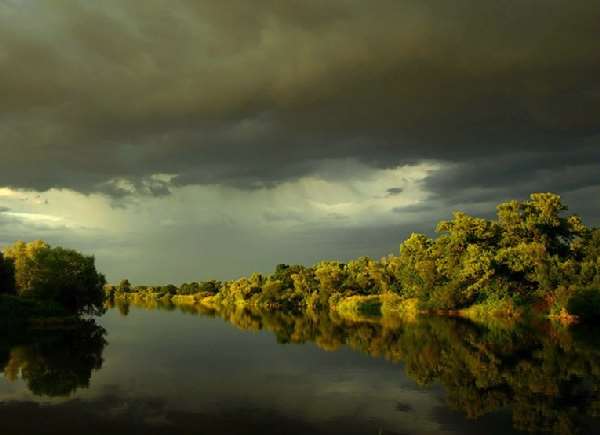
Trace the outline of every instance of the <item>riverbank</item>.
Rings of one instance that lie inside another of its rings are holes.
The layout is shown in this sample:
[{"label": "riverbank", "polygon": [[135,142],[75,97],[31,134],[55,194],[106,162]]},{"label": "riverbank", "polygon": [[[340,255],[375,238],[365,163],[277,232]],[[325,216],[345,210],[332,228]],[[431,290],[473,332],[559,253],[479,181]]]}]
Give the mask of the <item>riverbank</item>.
[{"label": "riverbank", "polygon": [[47,302],[42,302],[31,299],[8,295],[0,295],[0,326],[7,327],[7,326],[26,325],[29,327],[39,328],[66,327],[77,322],[78,317],[68,313],[59,305]]},{"label": "riverbank", "polygon": [[346,262],[326,260],[312,266],[279,264],[271,274],[256,273],[233,280],[183,283],[179,287],[171,284],[153,287],[143,286],[133,287],[127,279],[105,288],[107,296],[134,293],[146,294],[157,293],[146,297],[171,298],[174,303],[247,306],[270,310],[334,310],[345,316],[382,316],[397,315],[408,317],[423,314],[467,317],[479,321],[502,319],[512,321],[528,316],[545,317],[564,323],[600,321],[600,229],[586,227],[577,215],[564,216],[565,207],[557,194],[536,192],[526,201],[511,201],[498,205],[497,219],[486,219],[455,212],[451,220],[440,222],[436,228],[437,236],[433,238],[413,232],[400,246],[399,255],[389,255],[378,260],[362,257]]},{"label": "riverbank", "polygon": [[217,312],[234,309],[246,309],[277,314],[277,312],[292,312],[308,315],[324,310],[349,321],[394,323],[415,321],[418,317],[460,317],[477,323],[505,328],[524,322],[549,320],[564,325],[572,325],[580,322],[579,317],[570,314],[554,315],[548,314],[547,310],[538,308],[537,310],[527,305],[519,306],[510,301],[492,301],[457,310],[441,310],[421,309],[417,298],[403,298],[393,294],[342,297],[338,295],[330,299],[328,304],[322,307],[302,305],[293,307],[270,304],[261,304],[251,300],[228,300],[217,294],[202,293],[187,295],[173,295],[156,292],[146,291],[130,293],[116,293],[111,296],[112,300],[118,304],[130,303],[148,308],[161,308],[178,307],[186,311],[205,313],[211,311]]}]

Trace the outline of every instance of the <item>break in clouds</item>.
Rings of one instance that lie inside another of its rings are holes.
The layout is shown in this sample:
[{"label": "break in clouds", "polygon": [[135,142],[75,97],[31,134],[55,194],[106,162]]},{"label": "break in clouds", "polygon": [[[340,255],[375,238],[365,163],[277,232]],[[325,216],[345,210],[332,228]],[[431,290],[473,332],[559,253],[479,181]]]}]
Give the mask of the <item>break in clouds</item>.
[{"label": "break in clouds", "polygon": [[[206,278],[198,269],[228,277],[260,267],[267,270],[278,260],[308,262],[328,256],[382,255],[395,250],[403,235],[413,230],[428,230],[455,208],[488,215],[496,202],[536,191],[556,191],[591,224],[598,223],[600,140],[600,9],[595,1],[527,0],[518,2],[417,0],[262,2],[232,1],[30,1],[0,0],[0,242],[38,237],[95,251],[111,279],[132,268],[140,280],[175,280]],[[179,259],[158,272],[165,250]],[[119,266],[121,259],[139,255],[134,265]],[[217,264],[230,261],[228,271]]]}]

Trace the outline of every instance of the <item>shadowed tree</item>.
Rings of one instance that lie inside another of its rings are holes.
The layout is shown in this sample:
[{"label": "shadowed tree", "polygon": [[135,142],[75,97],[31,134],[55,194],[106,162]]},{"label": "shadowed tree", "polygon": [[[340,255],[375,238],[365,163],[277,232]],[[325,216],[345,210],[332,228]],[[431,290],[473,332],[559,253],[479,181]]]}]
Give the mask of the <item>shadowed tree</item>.
[{"label": "shadowed tree", "polygon": [[94,257],[83,255],[75,251],[59,247],[53,248],[41,241],[26,243],[18,241],[4,251],[5,257],[9,259],[14,263],[16,288],[19,295],[25,297],[58,304],[71,313],[78,314],[99,314],[103,312],[104,292],[103,287],[105,283],[105,277],[96,271]]},{"label": "shadowed tree", "polygon": [[0,252],[0,294],[15,294],[16,292],[14,273],[14,264],[12,260],[8,258],[5,258],[2,252]]}]

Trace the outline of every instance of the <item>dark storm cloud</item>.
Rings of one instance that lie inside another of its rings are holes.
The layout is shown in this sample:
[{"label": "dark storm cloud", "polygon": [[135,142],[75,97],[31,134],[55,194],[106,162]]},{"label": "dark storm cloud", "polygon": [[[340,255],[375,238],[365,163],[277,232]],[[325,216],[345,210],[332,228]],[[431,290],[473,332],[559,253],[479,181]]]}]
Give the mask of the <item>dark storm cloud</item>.
[{"label": "dark storm cloud", "polygon": [[563,195],[566,203],[570,204],[573,211],[587,218],[588,222],[599,224],[600,202],[595,195],[581,195],[581,191],[589,188],[600,187],[600,146],[567,147],[563,150],[533,153],[524,151],[502,156],[492,156],[473,159],[458,163],[433,174],[424,181],[425,189],[432,193],[429,206],[436,202],[440,207],[461,204],[468,208],[470,204],[483,203],[496,203],[512,198],[525,199],[531,192],[542,191],[557,192]]},{"label": "dark storm cloud", "polygon": [[[60,0],[53,2],[0,1],[0,185],[39,189],[68,187],[85,192],[101,191],[118,197],[132,193],[168,194],[171,184],[225,184],[246,187],[268,186],[314,172],[327,177],[331,173],[324,161],[349,158],[382,168],[429,158],[450,163],[449,169],[426,183],[438,195],[458,195],[480,185],[487,192],[500,188],[503,180],[519,188],[558,184],[546,178],[551,171],[562,174],[571,189],[595,182],[591,165],[598,161],[597,135],[600,130],[600,9],[595,1],[530,0],[518,1],[445,0],[315,1],[148,1],[141,2]],[[171,182],[148,180],[156,172],[178,175]],[[108,180],[127,177],[129,188]]]}]

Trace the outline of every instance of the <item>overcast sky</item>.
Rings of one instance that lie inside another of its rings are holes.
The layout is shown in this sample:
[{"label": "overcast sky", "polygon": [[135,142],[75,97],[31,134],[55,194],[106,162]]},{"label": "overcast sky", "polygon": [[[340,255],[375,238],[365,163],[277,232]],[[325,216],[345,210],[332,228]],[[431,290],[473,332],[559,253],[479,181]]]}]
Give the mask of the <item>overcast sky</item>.
[{"label": "overcast sky", "polygon": [[267,273],[278,263],[312,263],[320,259],[381,256],[398,251],[399,242],[411,231],[431,232],[437,220],[449,217],[455,208],[490,217],[496,203],[538,191],[556,191],[589,225],[600,225],[600,11],[597,0],[256,0],[153,0],[53,1],[0,0],[0,247],[18,239],[42,239],[95,254],[98,266],[112,282],[126,276],[138,284],[233,278],[257,270]]}]

